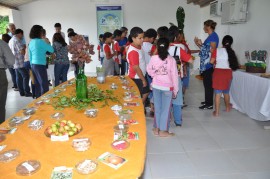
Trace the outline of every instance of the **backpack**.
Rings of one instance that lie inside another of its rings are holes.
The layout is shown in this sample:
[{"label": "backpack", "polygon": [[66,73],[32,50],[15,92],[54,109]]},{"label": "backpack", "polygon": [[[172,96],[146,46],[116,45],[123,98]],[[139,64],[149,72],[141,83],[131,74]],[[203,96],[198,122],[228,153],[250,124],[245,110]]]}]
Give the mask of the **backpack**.
[{"label": "backpack", "polygon": [[183,72],[183,64],[181,62],[180,58],[177,54],[177,50],[178,48],[176,45],[173,57],[176,61],[178,72],[178,76],[179,74],[180,78],[183,78],[184,77]]}]

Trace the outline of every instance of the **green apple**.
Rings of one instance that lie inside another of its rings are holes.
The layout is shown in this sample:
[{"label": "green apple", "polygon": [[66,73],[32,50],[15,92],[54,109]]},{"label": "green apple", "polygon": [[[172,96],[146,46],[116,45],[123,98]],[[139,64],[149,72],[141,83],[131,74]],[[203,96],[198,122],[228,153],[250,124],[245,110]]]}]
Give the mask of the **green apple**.
[{"label": "green apple", "polygon": [[75,127],[74,127],[71,129],[75,132],[73,133],[77,133],[78,131],[79,130]]},{"label": "green apple", "polygon": [[67,123],[68,124],[72,123],[72,121],[70,120],[68,120]]},{"label": "green apple", "polygon": [[69,136],[73,136],[74,134],[74,132],[73,131],[69,131],[68,134]]},{"label": "green apple", "polygon": [[76,124],[72,123],[67,124],[72,128],[76,126],[74,125]]},{"label": "green apple", "polygon": [[59,131],[60,133],[61,131],[61,133],[65,131],[64,127],[62,126],[60,126]]},{"label": "green apple", "polygon": [[57,131],[57,127],[56,126],[52,126],[52,132],[56,133],[55,132]]},{"label": "green apple", "polygon": [[65,120],[61,120],[61,123],[65,123],[66,125],[67,121]]},{"label": "green apple", "polygon": [[64,129],[67,131],[71,129],[70,128],[67,124],[65,127],[64,125]]}]

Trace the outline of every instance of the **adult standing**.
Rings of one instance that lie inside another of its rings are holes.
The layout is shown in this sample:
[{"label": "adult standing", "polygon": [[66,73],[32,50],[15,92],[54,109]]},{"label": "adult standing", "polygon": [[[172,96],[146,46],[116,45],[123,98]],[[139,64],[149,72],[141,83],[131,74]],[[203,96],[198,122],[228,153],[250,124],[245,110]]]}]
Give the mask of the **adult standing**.
[{"label": "adult standing", "polygon": [[209,35],[203,44],[200,38],[199,40],[196,36],[194,40],[194,41],[196,45],[200,48],[200,54],[199,52],[200,60],[200,71],[203,77],[203,81],[205,92],[205,101],[201,103],[203,105],[198,108],[203,110],[206,109],[213,109],[213,93],[212,82],[213,66],[210,62],[211,52],[211,50],[215,50],[218,46],[219,42],[219,38],[215,30],[217,23],[212,20],[208,20],[204,22],[204,31]]},{"label": "adult standing", "polygon": [[[16,80],[16,72],[14,68],[15,67],[11,67],[10,69],[9,67],[9,72],[10,72],[13,84],[14,91],[19,91]],[[7,31],[8,29],[8,32],[7,32],[10,37],[14,37],[12,36],[16,34],[15,33],[16,28],[15,24],[11,23],[9,23]],[[24,37],[23,36],[22,42],[25,46],[26,43]]]},{"label": "adult standing", "polygon": [[[55,23],[54,27],[55,29],[55,33],[60,33],[65,40],[65,36],[64,32],[60,31],[62,30],[61,24],[59,23]],[[73,31],[74,31],[74,30],[73,29]]]},{"label": "adult standing", "polygon": [[9,46],[11,50],[15,57],[15,61],[14,68],[16,72],[16,82],[21,96],[32,97],[32,93],[30,92],[29,81],[29,75],[26,69],[25,67],[24,69],[24,60],[25,50],[25,46],[22,41],[23,35],[23,30],[19,29],[17,29],[16,28],[15,33],[9,42]]},{"label": "adult standing", "polygon": [[7,43],[2,40],[0,40],[0,124],[4,122],[5,120],[5,115],[6,111],[5,107],[6,103],[7,93],[8,83],[6,74],[5,69],[13,66],[15,62],[15,58]]},{"label": "adult standing", "polygon": [[58,86],[60,83],[60,78],[62,82],[68,81],[67,80],[67,75],[69,67],[68,48],[67,44],[65,41],[65,40],[60,33],[55,33],[53,37],[53,46],[55,53],[56,56],[55,61],[54,71],[55,81],[55,86]]},{"label": "adult standing", "polygon": [[34,25],[31,29],[30,34],[30,38],[31,40],[29,44],[29,51],[28,49],[29,54],[29,58],[35,78],[36,95],[37,99],[39,97],[48,91],[49,91],[49,86],[47,73],[46,64],[46,52],[50,52],[53,53],[54,51],[53,47],[51,46],[49,41],[45,39],[44,41],[42,38],[42,33],[43,27],[39,25]]}]

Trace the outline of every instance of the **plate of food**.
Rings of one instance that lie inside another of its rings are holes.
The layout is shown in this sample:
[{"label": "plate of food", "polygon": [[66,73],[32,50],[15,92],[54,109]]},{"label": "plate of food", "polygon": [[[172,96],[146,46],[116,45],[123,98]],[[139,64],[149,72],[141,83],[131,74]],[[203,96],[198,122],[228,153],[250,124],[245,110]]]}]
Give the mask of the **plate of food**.
[{"label": "plate of food", "polygon": [[47,137],[51,137],[51,135],[58,136],[69,135],[67,136],[71,137],[81,132],[82,130],[82,128],[81,124],[77,123],[73,123],[72,121],[68,120],[61,120],[56,122],[50,126],[49,126],[45,129],[44,133]]}]

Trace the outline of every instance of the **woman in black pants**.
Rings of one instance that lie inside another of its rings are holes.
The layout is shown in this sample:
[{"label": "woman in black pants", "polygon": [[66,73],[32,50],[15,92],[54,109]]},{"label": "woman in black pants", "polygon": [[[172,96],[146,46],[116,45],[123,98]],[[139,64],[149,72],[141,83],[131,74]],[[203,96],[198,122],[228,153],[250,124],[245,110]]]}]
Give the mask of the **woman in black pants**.
[{"label": "woman in black pants", "polygon": [[213,66],[210,62],[211,55],[211,51],[218,47],[219,42],[219,38],[215,30],[217,23],[212,20],[208,20],[204,22],[204,31],[209,35],[203,44],[200,38],[199,40],[196,36],[194,40],[196,44],[200,49],[200,54],[199,52],[200,60],[200,71],[203,77],[203,82],[205,90],[205,101],[201,103],[203,105],[198,108],[202,109],[213,109],[213,93],[212,82]]}]

